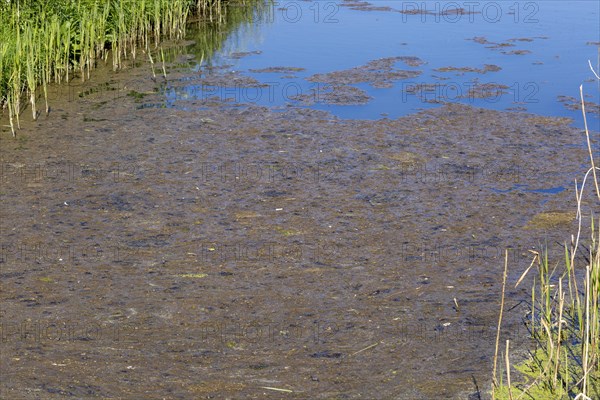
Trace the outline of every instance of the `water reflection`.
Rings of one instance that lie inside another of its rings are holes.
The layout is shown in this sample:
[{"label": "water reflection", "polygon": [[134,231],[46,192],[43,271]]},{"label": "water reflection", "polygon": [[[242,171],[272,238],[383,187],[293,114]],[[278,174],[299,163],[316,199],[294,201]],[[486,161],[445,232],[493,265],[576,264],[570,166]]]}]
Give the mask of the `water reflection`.
[{"label": "water reflection", "polygon": [[[474,2],[450,2],[458,7],[450,8],[447,2],[408,2],[382,1],[374,2],[286,1],[229,6],[221,23],[199,24],[191,28],[189,38],[196,42],[186,50],[196,56],[190,67],[193,74],[187,85],[173,83],[166,92],[170,106],[175,106],[178,100],[205,100],[210,97],[233,103],[252,103],[277,108],[293,105],[326,110],[342,118],[378,119],[384,116],[394,118],[449,102],[457,102],[478,107],[517,112],[525,111],[543,115],[569,117],[581,126],[581,112],[575,102],[565,103],[565,99],[578,99],[578,86],[584,83],[590,112],[598,107],[600,92],[588,65],[588,59],[598,67],[598,5],[591,2],[482,2],[476,10]],[[412,67],[398,63],[394,68],[420,72],[419,76],[395,81],[390,87],[374,87],[367,82],[359,82],[341,88],[330,82],[314,82],[315,75],[367,66],[371,61],[391,57],[420,57],[426,64]],[[210,74],[228,75],[231,79],[218,88],[201,80]],[[590,113],[588,121],[593,130],[599,128],[598,114]],[[271,67],[295,68],[284,73]],[[247,77],[241,85],[234,73]],[[410,3],[418,9],[402,9]],[[190,105],[177,104],[185,109]]]}]

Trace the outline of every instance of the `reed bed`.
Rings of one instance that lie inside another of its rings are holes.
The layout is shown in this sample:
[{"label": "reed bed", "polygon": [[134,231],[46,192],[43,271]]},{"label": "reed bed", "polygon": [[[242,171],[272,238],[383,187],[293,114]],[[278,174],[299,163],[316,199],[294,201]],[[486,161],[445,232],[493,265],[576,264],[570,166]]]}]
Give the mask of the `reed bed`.
[{"label": "reed bed", "polygon": [[[524,362],[511,366],[508,355],[508,340],[505,355],[505,361],[500,368],[503,372],[497,374],[498,338],[494,360],[492,394],[494,399],[572,399],[581,400],[600,399],[600,218],[591,211],[587,220],[582,210],[582,201],[587,184],[588,194],[600,201],[600,192],[598,178],[600,170],[595,164],[586,121],[585,107],[582,103],[591,166],[580,185],[576,181],[576,196],[578,231],[564,248],[564,260],[554,264],[550,262],[547,251],[533,252],[533,259],[530,266],[517,282],[517,287],[532,270],[537,270],[531,292],[531,307],[526,324],[533,340],[536,345]],[[511,370],[518,371],[524,381],[515,383],[514,374],[511,381]],[[587,204],[595,204],[593,199]],[[582,233],[585,228],[587,233]]]},{"label": "reed bed", "polygon": [[[157,48],[162,39],[180,39],[185,36],[188,19],[192,14],[197,20],[218,23],[226,21],[227,3],[236,1],[218,0],[8,0],[0,1],[0,108],[8,110],[10,125],[14,136],[20,125],[21,113],[29,102],[34,120],[40,115],[38,101],[42,93],[45,101],[45,112],[49,113],[48,84],[68,82],[77,74],[81,80],[89,79],[91,71],[99,60],[111,62],[114,70],[122,68],[126,59],[135,60],[141,50],[148,52],[152,47]],[[248,1],[240,1],[243,10]]]}]

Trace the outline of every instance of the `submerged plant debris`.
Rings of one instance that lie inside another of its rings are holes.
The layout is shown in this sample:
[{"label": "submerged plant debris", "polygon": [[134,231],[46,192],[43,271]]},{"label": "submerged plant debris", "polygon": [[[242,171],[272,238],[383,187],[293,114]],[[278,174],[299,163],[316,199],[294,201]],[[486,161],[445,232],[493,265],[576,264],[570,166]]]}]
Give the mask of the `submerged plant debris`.
[{"label": "submerged plant debris", "polygon": [[[559,96],[558,101],[562,103],[567,109],[572,110],[582,110],[582,104],[580,99],[577,99],[571,96]],[[600,116],[600,104],[590,101],[584,101],[584,104],[586,113],[596,114]]]},{"label": "submerged plant debris", "polygon": [[459,73],[472,72],[483,74],[490,72],[496,72],[501,70],[502,68],[496,65],[488,64],[484,64],[484,68],[466,67],[442,67],[434,69],[434,71],[441,72],[455,72]]},{"label": "submerged plant debris", "polygon": [[[165,45],[165,77],[160,77],[160,61],[112,74],[101,62],[90,79],[74,87],[53,87],[52,111],[35,121],[23,118],[17,139],[10,137],[7,120],[0,124],[1,240],[0,272],[2,397],[27,399],[118,398],[262,398],[280,396],[302,399],[367,398],[445,399],[484,399],[489,388],[505,250],[510,255],[509,281],[515,281],[545,244],[556,259],[564,256],[564,238],[574,231],[573,180],[584,172],[588,152],[580,132],[569,119],[529,114],[520,106],[507,113],[452,103],[467,98],[493,100],[511,88],[468,75],[468,90],[454,91],[453,74],[499,72],[500,66],[478,62],[471,68],[456,60],[444,60],[430,80],[395,87],[398,82],[421,76],[425,61],[415,56],[389,56],[342,70],[312,75],[294,61],[265,64],[251,45],[224,46],[229,26],[216,23],[205,26],[215,41],[198,41],[195,57],[187,49],[171,52]],[[395,100],[408,93],[440,106],[393,119],[378,109],[375,119],[339,118],[329,112],[335,105],[377,107],[372,92],[389,92]],[[510,339],[515,361],[536,345],[522,323],[530,293],[509,288],[502,336]],[[286,80],[307,75],[312,89],[273,107],[250,103],[252,95],[267,97],[276,86],[261,82],[268,74]],[[354,10],[376,12],[368,17],[400,17],[390,1],[389,5],[352,0],[341,4]],[[541,37],[513,38],[496,43],[479,36],[472,40],[498,51],[509,51]],[[205,49],[221,49],[226,64],[206,54]],[[459,16],[469,12],[459,7],[444,9],[442,15]],[[440,14],[423,6],[405,14]],[[249,9],[242,5],[227,14]],[[369,92],[368,87],[393,89]]]},{"label": "submerged plant debris", "polygon": [[394,67],[397,62],[403,62],[411,66],[417,66],[422,64],[421,60],[415,57],[398,56],[400,57],[391,57],[370,61],[365,65],[345,70],[313,75],[308,78],[309,81],[326,83],[333,85],[348,85],[362,83],[367,83],[376,88],[388,88],[393,86],[394,81],[413,78],[421,75],[422,71],[408,70],[400,70]]},{"label": "submerged plant debris", "polygon": [[258,69],[251,69],[248,71],[255,73],[281,73],[285,74],[298,72],[305,71],[305,68],[295,67],[290,67],[278,66],[276,67],[270,67]]},{"label": "submerged plant debris", "polygon": [[256,51],[237,52],[234,52],[229,55],[230,58],[234,59],[238,59],[246,57],[253,55],[258,55],[262,54],[262,51],[258,50],[254,50]]},{"label": "submerged plant debris", "polygon": [[344,0],[340,5],[344,7],[347,7],[353,10],[362,11],[393,11],[394,9],[388,6],[376,6],[366,1],[354,0]]},{"label": "submerged plant debris", "polygon": [[[569,185],[587,152],[571,145],[581,139],[579,130],[569,127],[570,120],[494,111],[453,104],[396,119],[342,120],[324,111],[292,107],[277,111],[255,105],[222,101],[217,98],[180,100],[177,107],[157,108],[137,107],[165,102],[146,72],[133,70],[116,76],[118,90],[95,93],[84,102],[54,101],[62,112],[34,122],[22,120],[22,141],[1,136],[0,156],[4,162],[2,225],[20,227],[3,234],[2,319],[16,323],[6,327],[0,357],[3,367],[3,392],[58,397],[63,392],[82,397],[92,392],[103,397],[144,397],[149,391],[182,398],[201,394],[237,397],[261,396],[263,386],[299,392],[309,398],[407,396],[418,398],[468,397],[487,381],[493,348],[503,249],[510,246],[517,272],[530,263],[528,250],[562,237],[563,224],[549,232],[542,224],[524,228],[540,212],[556,212],[572,195],[568,190],[554,195],[529,190]],[[390,82],[398,57],[370,63],[369,67],[326,76],[344,82]],[[73,327],[72,322],[97,328],[60,339],[21,335],[19,328],[33,324]],[[530,347],[525,334],[519,332],[521,308],[505,316],[515,346]],[[49,360],[62,365],[40,373],[36,366]],[[177,383],[164,380],[165,371],[177,376]],[[199,367],[207,384],[198,384]],[[76,384],[64,385],[66,373]],[[365,375],[364,365],[378,366]],[[84,124],[78,115],[94,116]],[[16,249],[47,249],[32,253]],[[222,365],[217,371],[205,365]]]},{"label": "submerged plant debris", "polygon": [[354,86],[337,84],[331,85],[327,84],[311,91],[310,93],[296,95],[291,97],[291,100],[295,100],[306,106],[321,103],[337,105],[354,105],[365,104],[372,100],[372,97],[363,90]]}]

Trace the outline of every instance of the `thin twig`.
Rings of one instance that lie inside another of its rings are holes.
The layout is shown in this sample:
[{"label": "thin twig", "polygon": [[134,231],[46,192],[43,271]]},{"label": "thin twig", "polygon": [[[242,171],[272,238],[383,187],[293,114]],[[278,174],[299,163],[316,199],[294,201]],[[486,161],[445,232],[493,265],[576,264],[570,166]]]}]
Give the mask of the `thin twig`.
[{"label": "thin twig", "polygon": [[518,287],[518,286],[525,277],[529,271],[532,267],[539,256],[539,253],[535,251],[529,250],[530,252],[534,254],[534,257],[530,265],[524,272],[519,279],[515,285],[515,288]]},{"label": "thin twig", "polygon": [[583,371],[584,375],[583,388],[583,394],[586,395],[588,387],[588,373],[590,372],[588,362],[589,345],[590,339],[589,335],[590,319],[589,320],[590,311],[589,306],[591,301],[590,296],[591,292],[590,285],[591,285],[590,276],[591,265],[586,265],[586,286],[585,296],[586,316],[585,331],[583,351]]},{"label": "thin twig", "polygon": [[293,391],[292,390],[279,388],[274,387],[262,386],[261,388],[274,391],[289,393],[293,393]]},{"label": "thin twig", "polygon": [[[492,378],[493,378],[493,385],[498,388],[498,383],[496,374],[497,368],[497,361],[499,348],[500,332],[503,314],[504,307],[505,291],[507,275],[508,261],[508,248],[505,251],[505,262],[504,269],[502,290],[501,301],[501,306],[498,323],[496,340],[495,349],[494,362]],[[493,397],[495,398],[495,394]]]},{"label": "thin twig", "polygon": [[350,356],[353,356],[367,350],[372,348],[380,344],[379,342],[377,343],[375,343],[366,347],[351,354]]},{"label": "thin twig", "polygon": [[513,400],[511,385],[510,365],[509,356],[509,342],[510,342],[507,338],[506,343],[506,347],[505,358],[507,370],[507,379],[509,398],[511,400]]},{"label": "thin twig", "polygon": [[599,201],[600,199],[600,189],[598,184],[598,180],[596,174],[595,167],[594,158],[591,146],[587,121],[585,109],[585,104],[583,94],[583,85],[580,85],[580,93],[582,109],[585,130],[587,142],[591,163],[596,191]]},{"label": "thin twig", "polygon": [[600,76],[596,72],[593,67],[590,60],[588,60],[589,65],[591,70],[596,77],[596,78],[600,80]]}]

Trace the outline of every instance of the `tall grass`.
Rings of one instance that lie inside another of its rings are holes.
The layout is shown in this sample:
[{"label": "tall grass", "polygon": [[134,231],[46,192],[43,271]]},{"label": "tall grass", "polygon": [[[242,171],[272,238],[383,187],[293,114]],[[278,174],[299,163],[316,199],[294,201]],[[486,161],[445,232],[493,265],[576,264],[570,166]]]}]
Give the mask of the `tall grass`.
[{"label": "tall grass", "polygon": [[[537,271],[532,287],[531,309],[528,328],[536,345],[528,360],[514,367],[526,380],[517,384],[510,382],[510,367],[507,354],[505,368],[508,384],[497,383],[495,361],[493,375],[494,386],[492,391],[494,399],[576,399],[581,400],[600,399],[600,218],[592,213],[589,222],[590,231],[588,239],[581,237],[584,217],[581,207],[584,190],[588,179],[592,178],[594,195],[600,202],[600,191],[596,171],[600,171],[595,165],[589,137],[584,107],[583,114],[591,166],[586,174],[580,188],[576,183],[576,196],[578,231],[569,244],[565,244],[565,258],[561,268],[551,268],[547,251],[535,253],[531,264],[518,281],[517,286],[535,265]],[[582,104],[583,93],[581,88]]]},{"label": "tall grass", "polygon": [[82,80],[88,79],[99,58],[107,62],[111,53],[113,70],[123,68],[124,61],[130,58],[135,60],[139,49],[149,49],[152,43],[156,49],[162,38],[179,39],[184,37],[189,16],[193,14],[203,21],[224,21],[225,0],[15,0],[0,0],[0,108],[8,110],[11,129],[14,135],[20,124],[19,119],[22,110],[24,97],[31,107],[33,119],[39,115],[37,102],[41,89],[45,102],[45,111],[49,112],[47,87],[51,83],[69,82],[76,72]]}]

